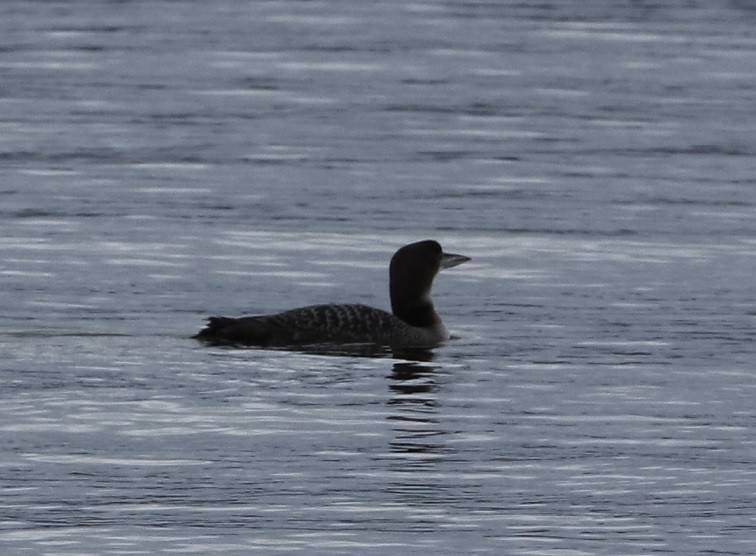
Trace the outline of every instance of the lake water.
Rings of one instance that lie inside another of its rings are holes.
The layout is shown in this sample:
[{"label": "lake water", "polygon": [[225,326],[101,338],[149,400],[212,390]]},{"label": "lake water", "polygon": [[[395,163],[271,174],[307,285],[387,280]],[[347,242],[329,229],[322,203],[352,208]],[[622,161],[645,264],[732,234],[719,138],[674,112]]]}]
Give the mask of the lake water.
[{"label": "lake water", "polygon": [[[756,11],[753,2],[623,1],[470,2],[106,1],[34,2],[8,0],[0,6],[0,540],[3,554],[548,554],[755,554],[756,548]],[[387,263],[403,243],[427,238],[474,260],[440,275],[433,290],[437,308],[458,338],[424,361],[273,351],[208,348],[188,339],[210,314],[266,313],[319,302],[357,302],[388,308]]]}]

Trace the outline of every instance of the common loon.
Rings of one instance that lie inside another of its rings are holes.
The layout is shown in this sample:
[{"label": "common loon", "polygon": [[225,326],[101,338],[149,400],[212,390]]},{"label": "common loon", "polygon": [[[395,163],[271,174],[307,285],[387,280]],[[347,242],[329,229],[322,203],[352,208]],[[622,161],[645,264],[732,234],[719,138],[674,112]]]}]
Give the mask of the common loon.
[{"label": "common loon", "polygon": [[438,346],[451,337],[434,308],[430,296],[432,283],[439,270],[456,266],[471,259],[465,256],[443,252],[439,243],[433,240],[426,240],[402,246],[393,256],[390,263],[390,293],[392,313],[360,304],[331,304],[308,306],[274,314],[236,318],[224,317],[209,317],[207,326],[192,337],[212,345],[225,345],[271,347],[288,347],[314,345],[372,344],[394,348],[430,348]]}]

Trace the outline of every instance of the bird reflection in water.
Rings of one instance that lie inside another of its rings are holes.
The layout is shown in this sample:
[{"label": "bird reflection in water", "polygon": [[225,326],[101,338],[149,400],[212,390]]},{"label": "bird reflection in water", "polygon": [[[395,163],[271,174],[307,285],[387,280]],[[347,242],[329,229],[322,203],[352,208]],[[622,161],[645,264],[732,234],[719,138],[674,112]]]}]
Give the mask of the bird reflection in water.
[{"label": "bird reflection in water", "polygon": [[438,463],[449,457],[451,451],[443,442],[449,433],[442,428],[438,414],[438,395],[437,372],[440,367],[416,362],[395,362],[390,377],[389,388],[391,395],[387,403],[392,409],[387,418],[392,423],[393,439],[389,444],[389,451],[394,455],[387,467],[391,478],[385,489],[403,503],[438,504],[446,495],[430,475],[436,473]]},{"label": "bird reflection in water", "polygon": [[[419,364],[415,362],[402,362],[394,365],[390,380],[389,388],[392,394],[387,403],[396,409],[386,418],[393,422],[394,438],[390,445],[390,449],[393,453],[438,454],[445,451],[444,446],[434,440],[446,433],[439,428],[436,395],[437,391],[436,374],[438,367]],[[413,465],[422,464],[421,460],[415,459]]]}]

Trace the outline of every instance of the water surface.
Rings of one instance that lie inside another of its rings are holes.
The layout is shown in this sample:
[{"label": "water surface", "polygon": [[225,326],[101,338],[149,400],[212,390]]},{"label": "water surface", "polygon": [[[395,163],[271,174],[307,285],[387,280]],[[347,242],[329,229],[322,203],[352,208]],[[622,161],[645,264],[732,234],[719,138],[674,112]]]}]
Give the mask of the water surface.
[{"label": "water surface", "polygon": [[[488,3],[480,2],[135,2],[5,2],[0,9],[0,307],[0,395],[0,537],[4,554],[270,553],[343,554],[625,554],[672,553],[751,554],[756,552],[755,332],[756,14],[746,3],[628,2]],[[264,313],[322,301],[358,302],[387,309],[387,260],[400,245],[429,237],[474,260],[439,276],[433,298],[457,340],[422,359],[208,348],[188,339],[210,314]]]}]

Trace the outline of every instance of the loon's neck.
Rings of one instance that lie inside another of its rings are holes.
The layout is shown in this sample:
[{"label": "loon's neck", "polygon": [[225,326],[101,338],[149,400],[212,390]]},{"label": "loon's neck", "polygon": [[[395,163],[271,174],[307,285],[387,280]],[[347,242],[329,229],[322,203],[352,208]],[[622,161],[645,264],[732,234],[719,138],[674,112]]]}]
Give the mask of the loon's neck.
[{"label": "loon's neck", "polygon": [[406,323],[412,326],[424,328],[431,328],[435,326],[440,322],[440,318],[430,300],[424,300],[420,302],[409,306],[392,307],[394,315]]}]

